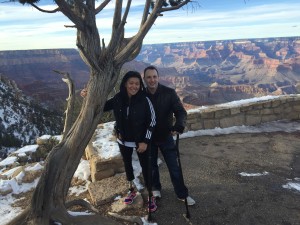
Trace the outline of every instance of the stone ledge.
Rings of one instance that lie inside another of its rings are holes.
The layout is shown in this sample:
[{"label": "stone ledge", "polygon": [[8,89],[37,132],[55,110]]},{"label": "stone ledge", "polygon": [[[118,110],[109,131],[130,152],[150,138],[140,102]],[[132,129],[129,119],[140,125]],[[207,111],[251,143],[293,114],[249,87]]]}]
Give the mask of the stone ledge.
[{"label": "stone ledge", "polygon": [[199,111],[191,110],[191,113],[188,112],[187,124],[185,131],[193,131],[201,129],[213,129],[217,127],[226,128],[226,127],[248,125],[257,125],[264,122],[268,122],[285,119],[290,120],[295,120],[300,119],[300,95],[284,95],[274,99],[264,100],[259,101],[255,102],[249,102],[242,104],[239,106],[226,106],[226,104],[215,105],[206,107],[203,109],[200,108]]},{"label": "stone ledge", "polygon": [[112,177],[107,178],[99,181],[91,182],[88,188],[89,193],[91,197],[93,205],[98,206],[114,200],[118,195],[122,195],[126,193],[128,190],[128,182],[124,173],[120,174],[118,174]]}]

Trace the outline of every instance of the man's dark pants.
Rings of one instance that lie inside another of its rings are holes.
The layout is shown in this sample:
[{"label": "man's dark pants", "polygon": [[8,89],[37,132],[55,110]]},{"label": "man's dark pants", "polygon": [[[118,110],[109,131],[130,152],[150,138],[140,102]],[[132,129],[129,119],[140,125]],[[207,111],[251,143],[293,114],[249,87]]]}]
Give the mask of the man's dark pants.
[{"label": "man's dark pants", "polygon": [[182,174],[181,170],[180,170],[177,158],[177,153],[176,146],[173,139],[172,135],[169,135],[165,142],[159,143],[152,143],[151,147],[152,153],[152,159],[153,165],[152,169],[153,173],[152,175],[153,177],[152,190],[158,190],[160,191],[162,187],[160,182],[160,178],[158,164],[157,165],[158,153],[158,148],[160,149],[169,171],[170,176],[174,189],[175,192],[178,198],[183,199],[187,197],[188,195],[188,190],[183,181]]}]

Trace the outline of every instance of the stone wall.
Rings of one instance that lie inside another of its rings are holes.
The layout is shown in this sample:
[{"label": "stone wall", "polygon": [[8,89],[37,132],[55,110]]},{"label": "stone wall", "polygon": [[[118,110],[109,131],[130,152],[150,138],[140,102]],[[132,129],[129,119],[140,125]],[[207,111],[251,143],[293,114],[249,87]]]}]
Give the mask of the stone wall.
[{"label": "stone wall", "polygon": [[[118,152],[114,154],[109,154],[109,156],[103,156],[103,152],[111,152],[109,151],[115,152],[114,149],[116,148],[118,149],[118,145],[115,138],[113,130],[113,126],[114,122],[111,122],[103,124],[99,124],[85,151],[86,160],[87,158],[90,163],[91,177],[91,181],[93,182],[112,177],[116,174],[121,173],[125,171],[122,158],[120,153]],[[104,138],[106,136],[107,140],[103,142],[98,143],[94,142],[99,139]],[[110,144],[103,146],[109,140]],[[100,135],[104,133],[104,137]]]},{"label": "stone wall", "polygon": [[296,120],[300,119],[300,95],[289,95],[285,96],[278,96],[270,98],[266,97],[254,102],[249,102],[249,100],[241,101],[237,104],[233,102],[224,104],[215,105],[207,107],[202,107],[197,109],[189,110],[187,122],[186,131],[191,131],[205,129],[212,129],[216,127],[224,128],[228,127],[245,125],[249,126],[267,122],[286,119],[289,120]]}]

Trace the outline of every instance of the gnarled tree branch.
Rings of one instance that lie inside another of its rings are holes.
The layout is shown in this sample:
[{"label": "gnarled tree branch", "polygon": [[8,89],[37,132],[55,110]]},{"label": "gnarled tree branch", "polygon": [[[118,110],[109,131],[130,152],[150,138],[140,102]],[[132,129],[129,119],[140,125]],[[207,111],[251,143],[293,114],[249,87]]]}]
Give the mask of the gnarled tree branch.
[{"label": "gnarled tree branch", "polygon": [[69,74],[70,73],[58,71],[57,70],[53,70],[54,72],[59,74],[63,76],[62,80],[66,83],[67,83],[69,92],[68,98],[66,99],[67,103],[67,105],[65,113],[65,120],[62,139],[64,139],[65,135],[69,132],[72,126],[74,118],[74,112],[75,96],[75,92],[74,83]]},{"label": "gnarled tree branch", "polygon": [[46,13],[55,13],[61,11],[59,10],[61,9],[57,8],[53,10],[45,10],[39,7],[33,3],[29,3],[30,5],[39,11]]},{"label": "gnarled tree branch", "polygon": [[83,21],[80,17],[76,15],[76,13],[72,11],[72,8],[66,1],[62,0],[55,0],[56,4],[58,5],[61,12],[67,17],[76,25],[77,29],[82,30],[84,30],[85,26],[85,25]]},{"label": "gnarled tree branch", "polygon": [[[130,8],[132,0],[128,0],[127,3],[124,13],[122,18],[117,16],[115,17],[114,18],[114,23],[112,35],[112,38],[109,45],[109,51],[114,52],[123,48],[128,42],[128,40],[124,39],[124,29],[128,15]],[[121,11],[119,11],[119,15],[121,16]],[[118,8],[118,10],[121,10],[121,8]],[[120,6],[123,4],[119,5]]]},{"label": "gnarled tree branch", "polygon": [[168,11],[176,10],[183,7],[185,5],[189,3],[190,1],[191,3],[191,0],[187,0],[182,2],[177,5],[169,7],[161,8],[160,12],[159,10],[160,13]]},{"label": "gnarled tree branch", "polygon": [[110,1],[111,3],[111,0],[106,0],[102,2],[95,10],[95,14],[97,14],[103,10]]},{"label": "gnarled tree branch", "polygon": [[147,0],[145,3],[143,14],[141,21],[141,26],[144,24],[147,19],[149,12],[151,4],[151,0]]}]

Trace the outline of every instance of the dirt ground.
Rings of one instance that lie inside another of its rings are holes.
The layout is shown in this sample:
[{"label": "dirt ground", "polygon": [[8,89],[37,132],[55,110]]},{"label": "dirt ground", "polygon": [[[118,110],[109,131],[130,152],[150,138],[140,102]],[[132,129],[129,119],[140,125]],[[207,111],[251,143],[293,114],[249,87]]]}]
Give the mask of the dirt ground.
[{"label": "dirt ground", "polygon": [[[182,225],[186,224],[205,225],[300,225],[300,193],[283,187],[291,179],[300,178],[300,133],[290,133],[278,132],[274,133],[248,134],[234,134],[215,136],[204,136],[184,139],[180,141],[181,160],[184,174],[185,182],[189,189],[190,195],[196,200],[197,204],[188,208],[191,216],[189,222],[183,216],[186,212],[185,204],[177,200],[172,187],[166,165],[162,164],[160,168],[163,187],[162,198],[158,202],[158,211],[152,214],[154,221],[161,225]],[[253,173],[269,172],[267,175],[254,177],[240,176],[240,172]]]},{"label": "dirt ground", "polygon": [[[153,221],[160,225],[278,225],[300,225],[300,192],[282,188],[286,184],[296,178],[300,178],[300,132],[289,133],[276,132],[274,133],[246,134],[231,134],[227,135],[194,137],[180,140],[181,160],[185,182],[189,189],[190,195],[196,200],[197,204],[188,208],[191,216],[190,220],[185,220],[186,209],[184,203],[176,199],[165,163],[160,165],[162,187],[162,199],[158,200],[158,210],[152,214]],[[240,172],[251,173],[261,173],[268,172],[268,175],[252,177],[240,176]],[[99,207],[102,214],[107,216],[110,204]],[[133,212],[132,215],[146,215],[145,208],[139,211]],[[118,221],[122,224],[128,225],[133,223]]]}]

